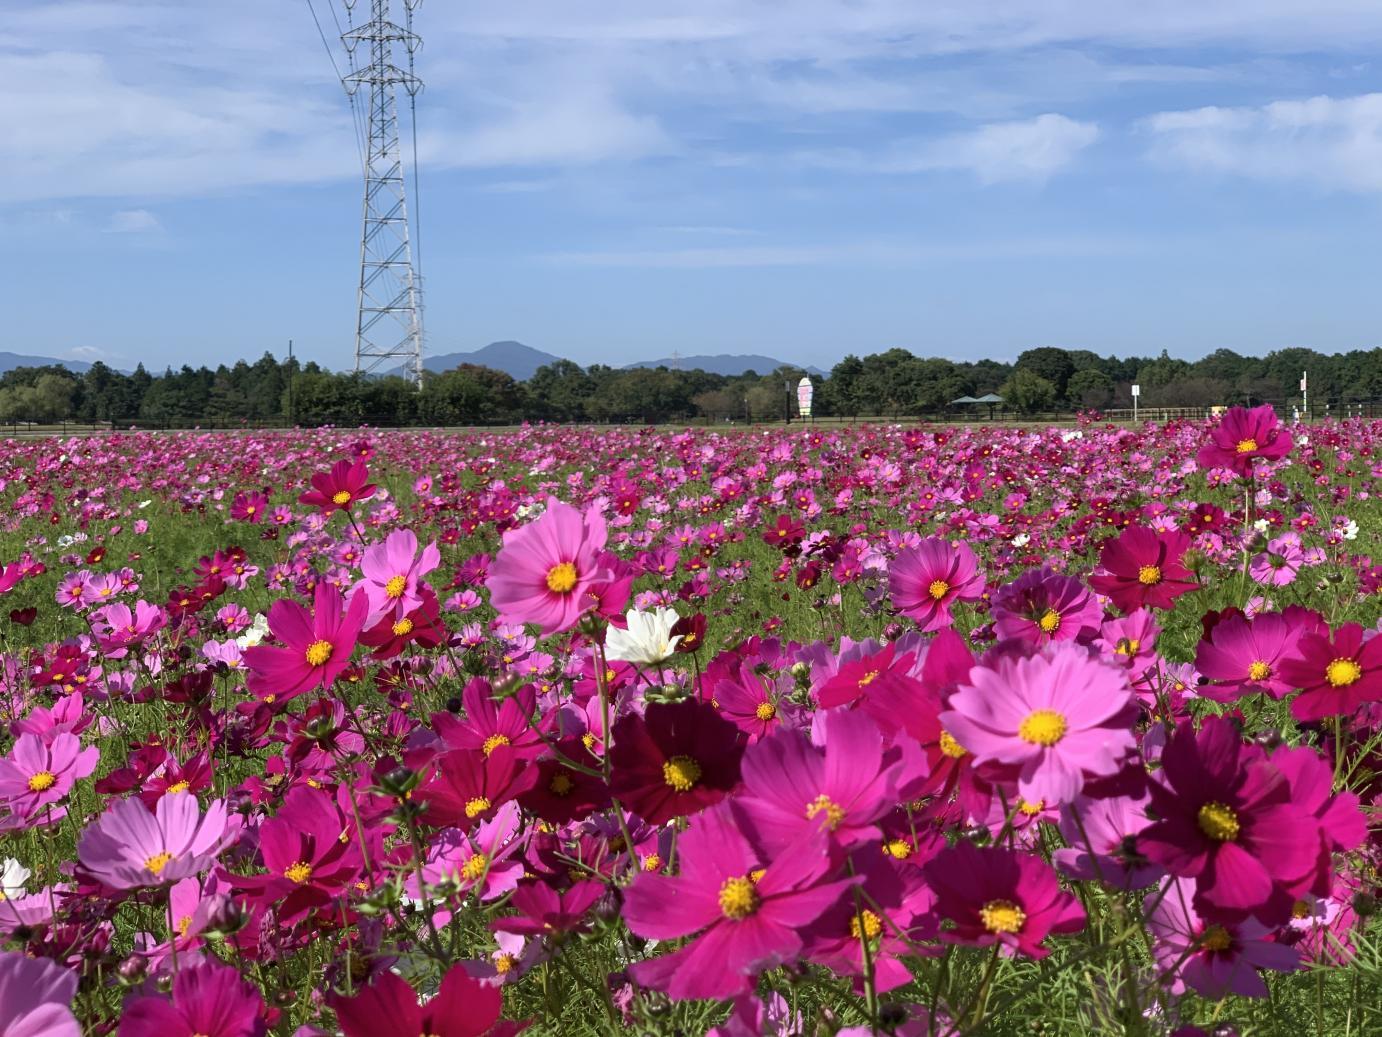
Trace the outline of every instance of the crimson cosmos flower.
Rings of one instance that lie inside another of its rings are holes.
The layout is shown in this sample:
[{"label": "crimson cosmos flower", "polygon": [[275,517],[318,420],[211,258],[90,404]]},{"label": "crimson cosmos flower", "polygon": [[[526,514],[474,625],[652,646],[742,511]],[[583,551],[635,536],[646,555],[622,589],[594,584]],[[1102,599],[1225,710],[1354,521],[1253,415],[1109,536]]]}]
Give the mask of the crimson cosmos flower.
[{"label": "crimson cosmos flower", "polygon": [[273,635],[284,643],[284,647],[256,645],[245,650],[244,659],[248,669],[247,688],[264,701],[285,701],[318,687],[328,688],[347,667],[369,610],[368,598],[358,591],[347,602],[336,587],[324,580],[316,585],[313,612],[286,598],[275,601],[268,611],[268,624]]},{"label": "crimson cosmos flower", "polygon": [[1274,409],[1271,405],[1265,404],[1255,408],[1232,407],[1228,410],[1197,454],[1197,461],[1202,468],[1227,468],[1246,478],[1250,474],[1254,459],[1277,460],[1289,453],[1292,446],[1292,436],[1280,426]]},{"label": "crimson cosmos flower", "polygon": [[311,476],[313,490],[303,493],[299,498],[299,503],[319,508],[323,514],[328,516],[335,510],[349,511],[354,504],[373,497],[377,490],[376,486],[368,482],[369,476],[365,463],[340,460],[326,473],[318,472]]},{"label": "crimson cosmos flower", "polygon": [[613,726],[611,790],[627,808],[651,824],[662,824],[672,818],[696,813],[725,797],[738,783],[745,736],[709,704],[688,700],[677,704],[651,704],[642,716],[630,713]]},{"label": "crimson cosmos flower", "polygon": [[412,985],[392,971],[381,971],[370,984],[353,997],[331,996],[327,1001],[335,1011],[346,1037],[483,1037],[511,1037],[526,1026],[521,1023],[499,1023],[503,1000],[500,987],[470,977],[461,963],[452,966],[443,978],[436,996],[420,1006]]},{"label": "crimson cosmos flower", "polygon": [[1342,625],[1332,636],[1316,632],[1301,637],[1291,653],[1281,661],[1281,677],[1288,686],[1301,688],[1301,693],[1291,702],[1291,713],[1298,721],[1309,722],[1332,716],[1353,714],[1362,704],[1382,700],[1382,636],[1363,641],[1363,629],[1358,623]]},{"label": "crimson cosmos flower", "polygon": [[1094,590],[1109,597],[1117,608],[1127,614],[1141,608],[1169,608],[1175,598],[1197,587],[1191,572],[1182,562],[1191,540],[1183,533],[1172,531],[1159,533],[1143,526],[1130,526],[1115,539],[1104,542],[1100,557],[1100,572],[1090,577],[1089,583]]}]

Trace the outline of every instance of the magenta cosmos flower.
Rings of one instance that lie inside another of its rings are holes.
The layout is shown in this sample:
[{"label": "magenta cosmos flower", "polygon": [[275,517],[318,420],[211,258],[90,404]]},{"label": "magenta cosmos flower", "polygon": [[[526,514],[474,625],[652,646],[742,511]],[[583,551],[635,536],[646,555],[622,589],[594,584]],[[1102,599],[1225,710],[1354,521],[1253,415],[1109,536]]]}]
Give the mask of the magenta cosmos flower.
[{"label": "magenta cosmos flower", "polygon": [[47,959],[33,958],[19,952],[0,952],[0,1033],[17,1037],[81,1037],[81,1029],[70,1010],[70,1005],[76,993],[78,982],[77,974]]},{"label": "magenta cosmos flower", "polygon": [[826,830],[842,847],[880,837],[876,822],[897,806],[897,784],[901,768],[897,750],[885,761],[881,735],[875,723],[865,713],[834,710],[818,715],[825,745],[823,750],[811,744],[802,730],[779,729],[747,750],[742,765],[744,790],[738,801],[752,823],[753,837],[771,850],[780,850],[814,831]]},{"label": "magenta cosmos flower", "polygon": [[1085,630],[1098,630],[1104,612],[1088,589],[1077,580],[1044,567],[1025,572],[1014,581],[1002,587],[994,597],[993,610],[996,633],[1003,639],[1019,639],[1040,645],[1056,641],[1073,640]]},{"label": "magenta cosmos flower", "polygon": [[349,511],[354,504],[373,497],[378,487],[368,482],[369,474],[364,462],[337,461],[329,472],[314,474],[311,478],[312,490],[304,493],[299,498],[299,503],[319,508],[323,515],[329,515],[336,510]]},{"label": "magenta cosmos flower", "polygon": [[254,985],[245,981],[235,969],[210,961],[177,972],[173,979],[171,1000],[160,997],[136,997],[127,1002],[120,1020],[119,1037],[257,1037],[267,1032],[262,996]]},{"label": "magenta cosmos flower", "polygon": [[492,604],[504,622],[535,623],[545,636],[570,629],[594,603],[590,593],[592,585],[608,581],[612,574],[599,562],[607,537],[604,518],[593,507],[584,514],[551,497],[543,515],[533,523],[505,532],[503,544],[487,578]]},{"label": "magenta cosmos flower", "polygon": [[1061,890],[1055,873],[1040,858],[1028,853],[997,847],[981,849],[964,840],[944,850],[924,866],[924,873],[936,896],[936,912],[952,925],[940,933],[947,942],[979,946],[998,944],[1010,953],[1020,952],[1039,959],[1050,952],[1040,944],[1051,933],[1063,934],[1077,932],[1085,925],[1085,913],[1075,898]]},{"label": "magenta cosmos flower", "polygon": [[952,621],[950,608],[956,601],[976,601],[983,593],[983,580],[979,573],[976,556],[967,545],[951,543],[938,538],[926,538],[918,545],[902,551],[891,563],[889,579],[889,593],[897,610],[915,621],[924,633],[949,626]]},{"label": "magenta cosmos flower", "polygon": [[1284,921],[1298,896],[1314,886],[1319,868],[1329,865],[1319,821],[1294,801],[1287,776],[1269,763],[1260,747],[1245,745],[1228,719],[1210,715],[1197,734],[1189,721],[1181,724],[1160,757],[1164,782],[1151,783],[1151,812],[1157,819],[1139,834],[1138,844],[1144,854],[1176,876],[1196,879],[1196,911],[1217,917],[1255,915],[1267,925]]},{"label": "magenta cosmos flower", "polygon": [[17,739],[8,756],[0,759],[0,803],[20,818],[31,818],[41,809],[62,799],[69,792],[76,781],[91,774],[99,761],[99,749],[92,747],[83,750],[78,738],[70,733],[62,732],[53,736],[51,743],[46,743],[42,737],[34,734],[23,734]]},{"label": "magenta cosmos flower", "polygon": [[1280,426],[1274,408],[1266,404],[1249,410],[1242,407],[1230,408],[1210,435],[1208,441],[1198,450],[1197,461],[1202,468],[1227,468],[1244,477],[1249,476],[1254,459],[1278,460],[1290,452],[1293,437]]},{"label": "magenta cosmos flower", "polygon": [[1361,705],[1382,699],[1382,636],[1364,640],[1360,624],[1344,624],[1331,637],[1324,633],[1310,633],[1302,636],[1292,652],[1281,664],[1281,678],[1292,687],[1301,688],[1301,693],[1291,702],[1291,713],[1298,721],[1307,722],[1331,716],[1352,714]]},{"label": "magenta cosmos flower", "polygon": [[1052,806],[1074,800],[1089,779],[1114,774],[1137,742],[1131,728],[1136,708],[1125,674],[1091,656],[1088,650],[1071,642],[1059,642],[1028,658],[1000,657],[990,665],[975,667],[949,700],[950,709],[940,714],[940,723],[994,780],[1015,778],[1022,800]]},{"label": "magenta cosmos flower", "polygon": [[827,911],[856,880],[831,878],[836,867],[823,832],[815,832],[769,861],[762,861],[740,827],[731,804],[722,804],[696,818],[678,845],[681,874],[674,878],[643,873],[625,893],[624,918],[631,931],[645,938],[667,941],[699,933],[693,941],[673,953],[636,964],[630,970],[639,984],[665,991],[672,999],[727,998],[748,992],[758,972],[796,960],[804,946],[801,931]]},{"label": "magenta cosmos flower", "polygon": [[1094,590],[1109,597],[1117,608],[1126,613],[1142,608],[1169,608],[1176,597],[1197,587],[1191,572],[1183,563],[1183,557],[1191,542],[1189,537],[1177,531],[1157,532],[1143,526],[1129,526],[1117,538],[1105,542],[1100,555],[1100,572],[1091,577],[1089,583]]},{"label": "magenta cosmos flower", "polygon": [[241,826],[238,818],[230,819],[221,800],[212,802],[202,816],[196,797],[187,791],[160,796],[152,813],[138,797],[119,801],[82,833],[78,849],[79,862],[96,878],[111,888],[128,889],[166,885],[209,868],[220,852],[237,839]]},{"label": "magenta cosmos flower", "polygon": [[497,1025],[502,1009],[502,994],[499,986],[471,978],[462,963],[451,967],[443,978],[436,996],[419,1006],[417,993],[403,978],[390,971],[381,972],[372,982],[353,997],[329,996],[328,1002],[334,1010],[346,1037],[472,1037],[510,1035],[523,1028],[518,1024],[508,1023]]},{"label": "magenta cosmos flower", "polygon": [[417,536],[410,530],[402,529],[391,533],[382,544],[374,544],[364,551],[361,567],[363,577],[354,587],[355,592],[365,594],[370,604],[365,626],[371,626],[383,619],[399,620],[423,604],[421,577],[436,569],[440,563],[440,553],[435,543],[428,543],[419,556]]},{"label": "magenta cosmos flower", "polygon": [[1222,702],[1232,701],[1243,695],[1260,692],[1278,700],[1296,687],[1283,676],[1283,663],[1312,624],[1312,614],[1293,605],[1282,613],[1260,613],[1250,620],[1241,613],[1230,615],[1216,623],[1199,645],[1194,666],[1210,683],[1197,688],[1200,695]]},{"label": "magenta cosmos flower", "polygon": [[347,602],[335,586],[322,579],[316,586],[313,612],[290,599],[279,599],[272,604],[267,616],[270,631],[285,647],[256,645],[245,650],[244,660],[249,670],[247,685],[251,692],[265,701],[287,700],[318,687],[329,688],[337,676],[346,669],[367,616],[369,605],[366,595],[356,592]]}]

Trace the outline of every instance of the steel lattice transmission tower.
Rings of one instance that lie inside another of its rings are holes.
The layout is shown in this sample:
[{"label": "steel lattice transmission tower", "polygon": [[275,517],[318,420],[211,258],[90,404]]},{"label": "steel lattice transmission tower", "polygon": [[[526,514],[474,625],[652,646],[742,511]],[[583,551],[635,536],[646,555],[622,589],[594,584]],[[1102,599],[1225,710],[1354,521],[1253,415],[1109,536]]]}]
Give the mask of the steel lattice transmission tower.
[{"label": "steel lattice transmission tower", "polygon": [[[391,20],[390,0],[364,0],[371,17],[356,27],[351,16],[360,0],[342,0],[352,27],[341,34],[352,68],[343,80],[352,98],[362,87],[368,89],[368,107],[363,136],[364,190],[356,346],[356,372],[369,372],[387,363],[389,369],[400,365],[408,377],[420,384],[422,377],[422,316],[420,278],[414,266],[410,241],[406,189],[398,125],[396,87],[402,86],[413,100],[423,84],[413,72],[413,61],[422,39],[412,31],[412,14],[423,0],[402,0],[406,11],[404,27]],[[395,45],[406,53],[406,70],[395,63]],[[368,61],[357,61],[357,50],[368,54]],[[415,132],[413,158],[416,166]]]}]

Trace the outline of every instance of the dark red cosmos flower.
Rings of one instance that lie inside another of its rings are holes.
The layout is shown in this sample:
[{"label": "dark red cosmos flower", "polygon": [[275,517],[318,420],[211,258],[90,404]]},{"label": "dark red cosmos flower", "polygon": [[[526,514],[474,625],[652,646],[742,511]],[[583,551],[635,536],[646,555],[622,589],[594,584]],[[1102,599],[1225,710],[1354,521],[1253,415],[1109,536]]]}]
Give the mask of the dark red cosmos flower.
[{"label": "dark red cosmos flower", "polygon": [[1285,456],[1291,450],[1292,440],[1290,433],[1280,427],[1275,411],[1270,405],[1265,404],[1255,408],[1234,407],[1228,410],[1197,454],[1197,462],[1204,468],[1228,468],[1245,477],[1250,474],[1253,461],[1257,458],[1275,460]]},{"label": "dark red cosmos flower", "polygon": [[1236,918],[1252,915],[1268,926],[1286,920],[1297,897],[1314,886],[1322,860],[1327,868],[1320,823],[1292,798],[1291,785],[1284,773],[1268,761],[1262,748],[1244,743],[1229,720],[1210,715],[1197,734],[1189,720],[1179,726],[1162,755],[1164,782],[1151,782],[1151,812],[1158,819],[1138,835],[1143,854],[1177,876],[1196,879],[1195,909],[1203,915]]},{"label": "dark red cosmos flower", "polygon": [[681,654],[693,654],[699,650],[704,643],[708,625],[707,617],[702,613],[697,613],[680,619],[671,627],[670,636],[680,636],[681,640],[677,644],[675,651]]},{"label": "dark red cosmos flower", "polygon": [[1040,945],[1047,935],[1078,932],[1085,925],[1086,915],[1076,898],[1061,890],[1055,873],[1043,860],[1031,854],[999,847],[981,848],[963,840],[941,852],[924,866],[924,873],[935,894],[937,913],[953,925],[940,934],[948,942],[980,946],[1000,944],[1012,952],[1020,951],[1034,958],[1044,958],[1050,951]]},{"label": "dark red cosmos flower", "polygon": [[503,1000],[500,986],[469,977],[463,965],[451,966],[443,979],[436,995],[420,1007],[416,993],[408,982],[392,971],[382,971],[354,997],[329,996],[328,1002],[335,1012],[346,1037],[511,1037],[525,1027],[527,1023],[499,1022]]},{"label": "dark red cosmos flower", "polygon": [[746,736],[710,704],[688,700],[680,703],[649,705],[644,715],[631,714],[618,721],[613,728],[611,791],[628,808],[650,824],[659,825],[675,817],[697,813],[721,799],[737,785]]},{"label": "dark red cosmos flower", "polygon": [[22,608],[12,609],[9,614],[10,621],[20,626],[26,627],[31,625],[36,620],[38,609],[35,607]]},{"label": "dark red cosmos flower", "polygon": [[1291,702],[1291,713],[1298,721],[1309,722],[1332,716],[1352,714],[1360,705],[1382,699],[1382,636],[1363,641],[1363,628],[1358,624],[1344,624],[1330,637],[1326,633],[1316,632],[1305,634],[1280,664],[1281,678],[1290,686],[1301,688],[1301,693]]},{"label": "dark red cosmos flower", "polygon": [[560,825],[584,818],[609,804],[609,790],[600,778],[568,766],[564,761],[568,760],[598,766],[599,760],[586,750],[580,737],[573,737],[555,744],[554,753],[536,761],[537,779],[528,789],[518,796],[519,804],[549,823]]},{"label": "dark red cosmos flower", "polygon": [[336,510],[348,511],[356,503],[370,498],[376,493],[377,487],[368,482],[369,475],[367,467],[362,461],[354,463],[344,460],[337,462],[329,472],[315,473],[311,478],[313,490],[303,493],[299,498],[299,503],[319,508],[324,515],[329,515]]},{"label": "dark red cosmos flower", "polygon": [[780,515],[774,524],[768,527],[762,535],[763,541],[769,545],[785,549],[792,548],[799,544],[805,537],[805,527],[798,523],[790,515]]},{"label": "dark red cosmos flower", "polygon": [[1090,577],[1090,587],[1111,599],[1115,606],[1126,614],[1141,608],[1169,608],[1176,597],[1197,587],[1191,572],[1183,563],[1183,557],[1191,542],[1183,533],[1172,531],[1160,533],[1143,526],[1130,526],[1117,537],[1104,543],[1100,558],[1100,572]]},{"label": "dark red cosmos flower", "polygon": [[544,882],[527,882],[520,884],[514,892],[508,906],[518,911],[519,916],[499,918],[491,926],[495,931],[517,933],[527,935],[543,935],[571,931],[582,928],[582,920],[589,909],[605,891],[604,885],[598,881],[589,880],[576,883],[562,893]]},{"label": "dark red cosmos flower", "polygon": [[427,650],[439,645],[447,631],[440,617],[440,608],[435,592],[422,585],[419,589],[422,604],[397,620],[393,615],[386,615],[359,635],[359,643],[373,649],[372,656],[378,659],[390,659],[400,654],[406,645],[414,643]]},{"label": "dark red cosmos flower", "polygon": [[443,754],[437,761],[437,773],[415,793],[415,798],[425,807],[424,820],[437,826],[452,826],[466,831],[491,818],[499,806],[530,788],[538,778],[538,771],[508,746],[500,745],[487,753],[482,749],[457,749]]}]

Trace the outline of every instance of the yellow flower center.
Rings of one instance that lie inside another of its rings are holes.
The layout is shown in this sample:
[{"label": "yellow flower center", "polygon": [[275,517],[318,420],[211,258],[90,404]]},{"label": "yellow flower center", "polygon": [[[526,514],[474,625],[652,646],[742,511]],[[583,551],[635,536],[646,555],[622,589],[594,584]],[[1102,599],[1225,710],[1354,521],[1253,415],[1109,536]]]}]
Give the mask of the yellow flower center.
[{"label": "yellow flower center", "polygon": [[806,818],[813,819],[822,812],[826,813],[828,830],[834,831],[844,819],[846,811],[838,804],[822,793],[806,805]]},{"label": "yellow flower center", "polygon": [[392,599],[398,599],[404,595],[408,581],[406,575],[398,574],[389,579],[384,586],[386,596]]},{"label": "yellow flower center", "polygon": [[1325,673],[1326,680],[1332,687],[1348,687],[1362,678],[1362,668],[1355,660],[1348,658],[1340,658],[1330,662],[1326,668]]},{"label": "yellow flower center", "polygon": [[1138,582],[1145,586],[1153,586],[1161,582],[1162,576],[1161,570],[1158,566],[1152,565],[1143,565],[1138,572]]},{"label": "yellow flower center", "polygon": [[664,762],[662,769],[665,783],[676,791],[685,792],[693,788],[700,779],[702,771],[698,762],[689,756],[677,755]]},{"label": "yellow flower center", "polygon": [[1310,903],[1304,900],[1296,900],[1292,908],[1292,917],[1297,920],[1303,920],[1309,917],[1312,913],[1312,909]]},{"label": "yellow flower center", "polygon": [[170,785],[165,789],[165,794],[177,794],[187,791],[190,787],[189,781],[181,780]]},{"label": "yellow flower center", "polygon": [[502,952],[493,959],[496,973],[502,975],[506,974],[512,970],[516,964],[516,960],[513,955],[506,952]]},{"label": "yellow flower center", "polygon": [[325,665],[333,653],[333,645],[327,640],[318,640],[309,645],[305,653],[306,662],[311,666],[318,667]]},{"label": "yellow flower center", "polygon": [[313,869],[306,861],[298,861],[287,868],[284,873],[284,876],[296,884],[301,884],[306,882],[311,877]]},{"label": "yellow flower center", "polygon": [[549,590],[554,593],[563,594],[571,592],[578,581],[578,574],[574,565],[568,562],[562,562],[550,568],[546,576],[546,584]]},{"label": "yellow flower center", "polygon": [[961,758],[967,754],[967,750],[947,731],[942,730],[939,737],[939,747],[943,755],[955,759]]},{"label": "yellow flower center", "polygon": [[1021,722],[1018,732],[1019,737],[1030,744],[1048,747],[1055,745],[1064,737],[1067,729],[1067,720],[1060,712],[1049,709],[1040,709],[1032,712]]},{"label": "yellow flower center", "polygon": [[776,715],[776,707],[772,702],[766,702],[759,703],[755,709],[755,716],[759,721],[766,722],[773,720]]},{"label": "yellow flower center", "polygon": [[1264,661],[1260,660],[1256,660],[1251,663],[1248,670],[1248,675],[1251,680],[1256,681],[1262,681],[1271,677],[1272,673],[1272,669],[1270,665]]},{"label": "yellow flower center", "polygon": [[1259,449],[1258,443],[1252,438],[1246,438],[1239,441],[1236,445],[1236,452],[1240,454],[1251,453]]},{"label": "yellow flower center", "polygon": [[1232,938],[1223,926],[1215,924],[1208,927],[1202,935],[1201,946],[1204,950],[1212,952],[1221,952],[1226,951],[1232,946]]},{"label": "yellow flower center", "polygon": [[862,912],[863,924],[860,924],[860,916],[857,914],[850,919],[850,934],[855,940],[860,939],[862,935],[871,940],[878,938],[883,929],[882,920],[872,911],[866,909]]},{"label": "yellow flower center", "polygon": [[461,874],[464,880],[470,882],[476,882],[485,874],[488,867],[488,860],[485,854],[476,853],[466,861],[462,867]]},{"label": "yellow flower center", "polygon": [[41,771],[34,774],[28,779],[27,786],[29,791],[37,793],[45,791],[54,786],[57,780],[55,775],[48,771]]},{"label": "yellow flower center", "polygon": [[582,735],[582,741],[584,748],[588,751],[593,751],[598,741],[594,734],[588,732]]},{"label": "yellow flower center", "polygon": [[656,853],[652,853],[642,859],[641,866],[643,871],[648,872],[656,872],[661,868],[662,862],[660,855]]},{"label": "yellow flower center", "polygon": [[1134,656],[1140,649],[1140,640],[1135,638],[1120,638],[1114,650],[1115,654],[1130,656]]},{"label": "yellow flower center", "polygon": [[570,793],[574,787],[574,783],[570,777],[564,773],[557,773],[551,779],[548,786],[550,792],[558,796],[564,797]]},{"label": "yellow flower center", "polygon": [[332,498],[333,503],[339,506],[343,506],[347,504],[351,501],[351,494],[345,490],[341,490],[334,494]]},{"label": "yellow flower center", "polygon": [[1034,816],[1042,812],[1044,808],[1044,801],[1031,802],[1024,799],[1019,801],[1019,812],[1027,816]]},{"label": "yellow flower center", "polygon": [[1041,616],[1038,621],[1038,625],[1041,631],[1047,634],[1053,634],[1059,627],[1061,622],[1059,613],[1052,609],[1047,609]]},{"label": "yellow flower center", "polygon": [[166,851],[164,851],[147,858],[144,864],[146,869],[157,877],[173,859],[173,855]]},{"label": "yellow flower center", "polygon": [[1200,830],[1209,838],[1219,842],[1232,841],[1239,835],[1240,824],[1235,811],[1223,803],[1212,801],[1203,805],[1198,811],[1197,820]]},{"label": "yellow flower center", "polygon": [[943,599],[950,589],[950,585],[947,581],[940,579],[932,581],[928,588],[928,593],[931,598],[936,601]]},{"label": "yellow flower center", "polygon": [[983,924],[988,931],[999,934],[1020,932],[1025,925],[1027,918],[1022,908],[1009,900],[997,899],[985,903],[980,911],[980,917]]},{"label": "yellow flower center", "polygon": [[180,936],[185,936],[190,928],[192,921],[192,916],[188,915],[179,919],[176,926],[177,931]]},{"label": "yellow flower center", "polygon": [[483,754],[487,757],[498,747],[511,745],[511,743],[508,737],[502,734],[494,734],[487,738],[483,744],[482,748]]},{"label": "yellow flower center", "polygon": [[761,904],[761,899],[752,880],[747,876],[729,878],[722,886],[718,895],[719,905],[724,916],[733,920],[739,920],[754,914]]},{"label": "yellow flower center", "polygon": [[404,637],[411,633],[415,627],[413,623],[409,618],[404,617],[393,624],[391,629],[395,636]]},{"label": "yellow flower center", "polygon": [[885,853],[897,860],[904,860],[911,856],[912,852],[912,848],[908,842],[902,839],[893,839],[884,843],[883,848]]},{"label": "yellow flower center", "polygon": [[866,687],[879,677],[880,671],[875,669],[867,672],[864,676],[859,679],[858,684],[860,688]]},{"label": "yellow flower center", "polygon": [[472,819],[490,809],[492,805],[491,801],[487,797],[480,796],[468,800],[465,805],[465,813],[467,817]]}]

